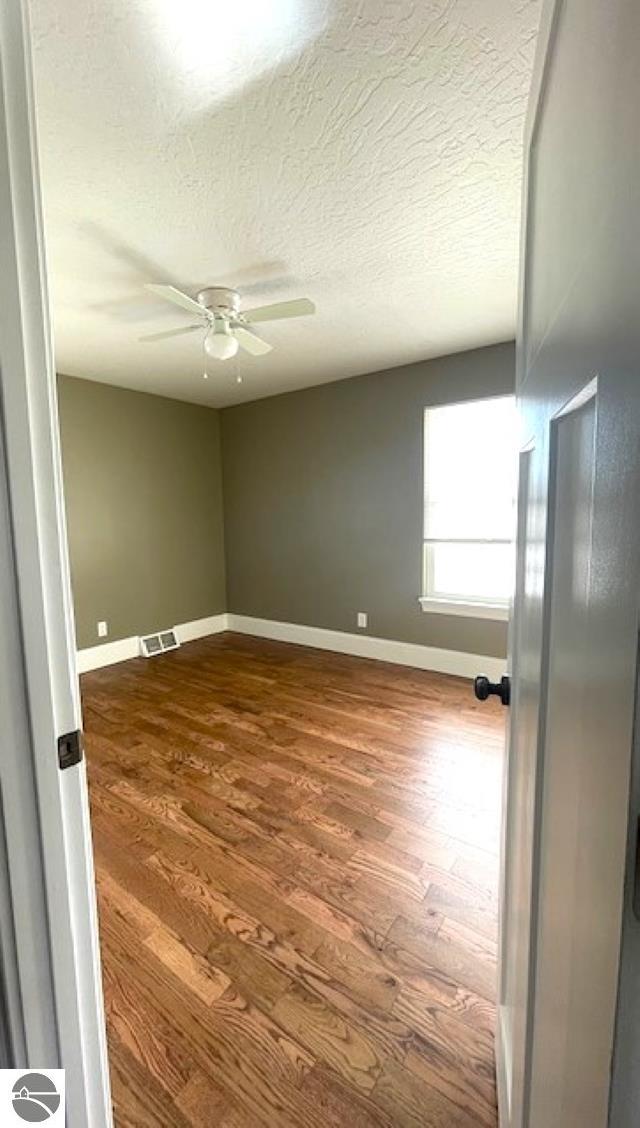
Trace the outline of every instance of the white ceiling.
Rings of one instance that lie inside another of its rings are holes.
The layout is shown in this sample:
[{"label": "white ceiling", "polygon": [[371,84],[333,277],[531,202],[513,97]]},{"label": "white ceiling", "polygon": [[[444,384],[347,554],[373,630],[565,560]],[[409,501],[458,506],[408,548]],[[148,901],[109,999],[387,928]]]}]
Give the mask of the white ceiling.
[{"label": "white ceiling", "polygon": [[[515,328],[522,131],[539,9],[538,0],[96,0],[31,0],[42,173],[58,367],[66,373],[217,406],[508,339]],[[238,287],[248,306],[298,296],[311,297],[319,307],[316,317],[260,327],[275,349],[269,356],[216,364],[205,382],[198,335],[152,344],[138,343],[138,335],[188,324],[191,319],[142,290],[151,281],[169,281],[191,292],[215,282]]]}]

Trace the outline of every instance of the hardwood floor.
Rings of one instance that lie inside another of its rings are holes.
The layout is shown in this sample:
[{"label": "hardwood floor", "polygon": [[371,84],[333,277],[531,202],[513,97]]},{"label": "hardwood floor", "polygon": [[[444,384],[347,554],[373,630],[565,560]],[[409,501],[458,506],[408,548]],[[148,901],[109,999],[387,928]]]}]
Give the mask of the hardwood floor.
[{"label": "hardwood floor", "polygon": [[475,703],[469,683],[457,679],[228,633],[185,646],[175,653],[92,672],[82,678],[113,1094],[117,1127],[295,1128],[428,1126],[432,1128],[494,1128],[497,1122],[492,1045],[496,948],[496,899],[503,723],[499,705]]}]

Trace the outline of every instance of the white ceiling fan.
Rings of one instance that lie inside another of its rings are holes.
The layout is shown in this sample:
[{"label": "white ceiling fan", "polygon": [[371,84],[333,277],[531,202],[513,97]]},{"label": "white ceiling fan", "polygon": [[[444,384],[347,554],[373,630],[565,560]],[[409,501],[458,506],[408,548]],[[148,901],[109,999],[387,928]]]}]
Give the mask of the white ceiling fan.
[{"label": "white ceiling fan", "polygon": [[193,298],[171,285],[147,284],[145,288],[190,313],[199,316],[198,323],[141,337],[141,341],[156,341],[205,329],[204,350],[212,359],[225,360],[234,356],[240,347],[254,356],[264,355],[272,350],[272,346],[253,333],[248,326],[256,323],[302,316],[315,313],[315,305],[310,299],[303,298],[266,305],[241,312],[239,292],[222,286],[203,289]]}]

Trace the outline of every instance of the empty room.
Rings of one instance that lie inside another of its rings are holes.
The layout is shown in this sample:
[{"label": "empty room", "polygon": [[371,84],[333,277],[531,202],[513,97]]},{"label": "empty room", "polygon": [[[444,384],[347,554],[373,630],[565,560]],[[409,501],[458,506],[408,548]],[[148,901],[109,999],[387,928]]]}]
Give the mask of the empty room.
[{"label": "empty room", "polygon": [[2,243],[6,267],[0,328],[2,583],[0,938],[0,1122],[7,1116],[87,1128],[629,1128],[637,1122],[640,977],[637,726],[640,397],[635,379],[637,270],[630,185],[640,165],[634,128],[639,17],[629,0],[428,1],[284,0],[223,6],[212,0],[10,0],[0,18]]}]

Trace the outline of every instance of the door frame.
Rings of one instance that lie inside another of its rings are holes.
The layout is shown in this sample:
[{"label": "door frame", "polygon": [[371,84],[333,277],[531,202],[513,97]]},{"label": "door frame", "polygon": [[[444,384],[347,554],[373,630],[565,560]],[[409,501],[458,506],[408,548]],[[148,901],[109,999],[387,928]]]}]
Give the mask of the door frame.
[{"label": "door frame", "polygon": [[[518,671],[514,667],[519,611],[514,599],[509,630],[509,666],[513,680],[512,710],[510,715],[503,789],[502,832],[500,871],[500,916],[496,1051],[497,1092],[500,1128],[523,1128],[528,1119],[527,1099],[533,1028],[534,975],[537,920],[535,891],[540,871],[539,836],[536,832],[540,809],[539,778],[534,788],[533,811],[533,834],[531,844],[531,883],[532,897],[528,924],[526,1006],[523,1060],[514,1063],[514,1043],[504,1035],[501,1003],[504,980],[504,949],[507,942],[506,929],[508,886],[506,856],[514,776],[510,756],[517,745],[510,726],[517,721]],[[530,174],[530,158],[544,98],[562,0],[543,0],[523,136],[523,174],[521,199],[520,261],[516,345],[516,394],[523,381],[527,365],[526,345],[528,282],[531,237],[529,203],[533,190]],[[522,456],[531,453],[535,442],[530,434],[522,434],[519,446],[519,460],[522,468]],[[545,704],[538,698],[538,754],[540,747],[540,725]],[[515,1077],[519,1088],[514,1100]],[[521,1121],[514,1120],[514,1108]]]},{"label": "door frame", "polygon": [[0,514],[4,508],[0,554],[4,554],[2,584],[4,634],[0,651],[1,674],[10,680],[0,724],[0,737],[7,752],[1,771],[4,823],[4,859],[0,859],[0,903],[3,955],[8,962],[6,1005],[12,1037],[11,1053],[16,1067],[62,1067],[66,1069],[67,1119],[72,1127],[107,1128],[112,1122],[85,764],[81,762],[61,770],[58,760],[58,737],[81,729],[81,718],[61,476],[53,345],[50,327],[36,139],[31,55],[26,0],[6,0],[0,7],[0,243],[3,265],[0,281]]}]

